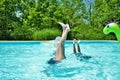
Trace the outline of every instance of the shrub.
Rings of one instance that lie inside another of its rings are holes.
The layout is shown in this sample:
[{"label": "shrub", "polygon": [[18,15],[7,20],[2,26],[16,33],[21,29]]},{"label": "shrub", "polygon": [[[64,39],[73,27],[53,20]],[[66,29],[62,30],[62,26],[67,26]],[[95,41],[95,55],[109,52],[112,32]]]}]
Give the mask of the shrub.
[{"label": "shrub", "polygon": [[75,27],[71,30],[71,34],[72,40],[74,38],[78,39],[87,40],[104,40],[105,39],[112,40],[110,39],[114,40],[115,39],[115,35],[112,34],[106,35],[102,32],[103,28],[99,27],[101,28],[94,27],[92,26],[88,26],[84,25],[86,26],[82,25],[84,26],[79,26]]},{"label": "shrub", "polygon": [[55,37],[60,35],[61,33],[61,31],[57,29],[42,29],[44,30],[34,32],[33,37],[34,40],[48,40],[55,39]]},{"label": "shrub", "polygon": [[31,40],[32,38],[32,36],[33,32],[31,28],[27,27],[21,27],[23,28],[17,27],[19,28],[13,29],[15,30],[10,33],[12,34],[10,34],[13,39],[18,40]]}]

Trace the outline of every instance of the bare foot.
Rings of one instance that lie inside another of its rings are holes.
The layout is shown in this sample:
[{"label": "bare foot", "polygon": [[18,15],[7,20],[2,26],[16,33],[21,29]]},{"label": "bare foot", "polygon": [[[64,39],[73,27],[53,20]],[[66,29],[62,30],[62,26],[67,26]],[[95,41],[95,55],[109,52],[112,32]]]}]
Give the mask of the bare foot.
[{"label": "bare foot", "polygon": [[78,45],[80,42],[80,40],[78,40]]},{"label": "bare foot", "polygon": [[76,42],[76,39],[73,39],[73,44],[77,43]]},{"label": "bare foot", "polygon": [[64,23],[60,22],[58,22],[62,27],[64,31],[66,29],[66,25]]},{"label": "bare foot", "polygon": [[69,33],[70,29],[69,24],[66,24],[66,29]]}]

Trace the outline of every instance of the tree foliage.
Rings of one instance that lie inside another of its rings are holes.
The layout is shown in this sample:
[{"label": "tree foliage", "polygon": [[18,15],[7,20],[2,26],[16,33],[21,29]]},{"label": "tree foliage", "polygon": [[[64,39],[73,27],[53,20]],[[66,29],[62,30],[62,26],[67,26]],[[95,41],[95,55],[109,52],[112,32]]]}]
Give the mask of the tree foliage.
[{"label": "tree foliage", "polygon": [[[56,35],[52,35],[55,34],[55,33],[60,34],[61,32],[61,28],[58,24],[57,22],[61,21],[59,22],[69,23],[71,27],[71,31],[68,38],[69,39],[77,38],[78,39],[90,39],[94,40],[99,39],[115,39],[114,34],[112,34],[108,36],[104,35],[102,31],[104,27],[104,23],[112,19],[116,20],[119,22],[120,20],[119,16],[120,12],[120,5],[119,0],[1,0],[0,3],[0,39],[3,40],[11,40],[9,39],[18,40],[24,40],[41,39],[39,40],[46,39],[51,39],[55,37]],[[39,34],[39,37],[35,38],[36,34],[38,36]],[[51,29],[55,29],[55,31],[53,31],[53,33]],[[42,33],[46,34],[43,36]],[[48,33],[49,30],[51,33]],[[49,34],[49,35],[45,35],[47,34]]]}]

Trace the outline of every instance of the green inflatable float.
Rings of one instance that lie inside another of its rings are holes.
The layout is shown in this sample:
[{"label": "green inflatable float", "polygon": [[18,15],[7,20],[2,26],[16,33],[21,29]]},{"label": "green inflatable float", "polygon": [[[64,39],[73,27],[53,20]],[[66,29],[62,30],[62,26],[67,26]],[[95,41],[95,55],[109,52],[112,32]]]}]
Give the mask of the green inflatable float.
[{"label": "green inflatable float", "polygon": [[120,48],[120,26],[116,23],[112,22],[114,23],[111,23],[107,24],[103,30],[104,35],[105,34],[108,34],[112,32],[114,33],[118,41],[119,45]]}]

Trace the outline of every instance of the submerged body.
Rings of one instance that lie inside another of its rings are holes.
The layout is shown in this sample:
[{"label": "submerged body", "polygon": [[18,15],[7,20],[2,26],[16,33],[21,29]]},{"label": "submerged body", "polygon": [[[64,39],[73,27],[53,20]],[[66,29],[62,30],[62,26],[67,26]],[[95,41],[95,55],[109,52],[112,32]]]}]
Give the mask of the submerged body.
[{"label": "submerged body", "polygon": [[[73,40],[73,52],[77,58],[77,59],[79,59],[80,61],[85,59],[93,58],[91,56],[89,56],[82,53],[80,48],[80,45],[79,45],[80,44],[80,40],[78,40],[78,42],[77,42],[77,50],[76,50],[75,43],[76,43],[76,39]],[[77,51],[78,50],[78,51]]]},{"label": "submerged body", "polygon": [[53,64],[57,63],[66,58],[65,53],[65,48],[64,43],[66,40],[68,33],[70,30],[70,28],[68,24],[65,24],[60,22],[58,23],[62,26],[63,30],[62,35],[60,39],[61,40],[58,40],[56,47],[57,47],[55,53],[56,54],[55,58],[51,58],[48,62],[49,64]]}]

